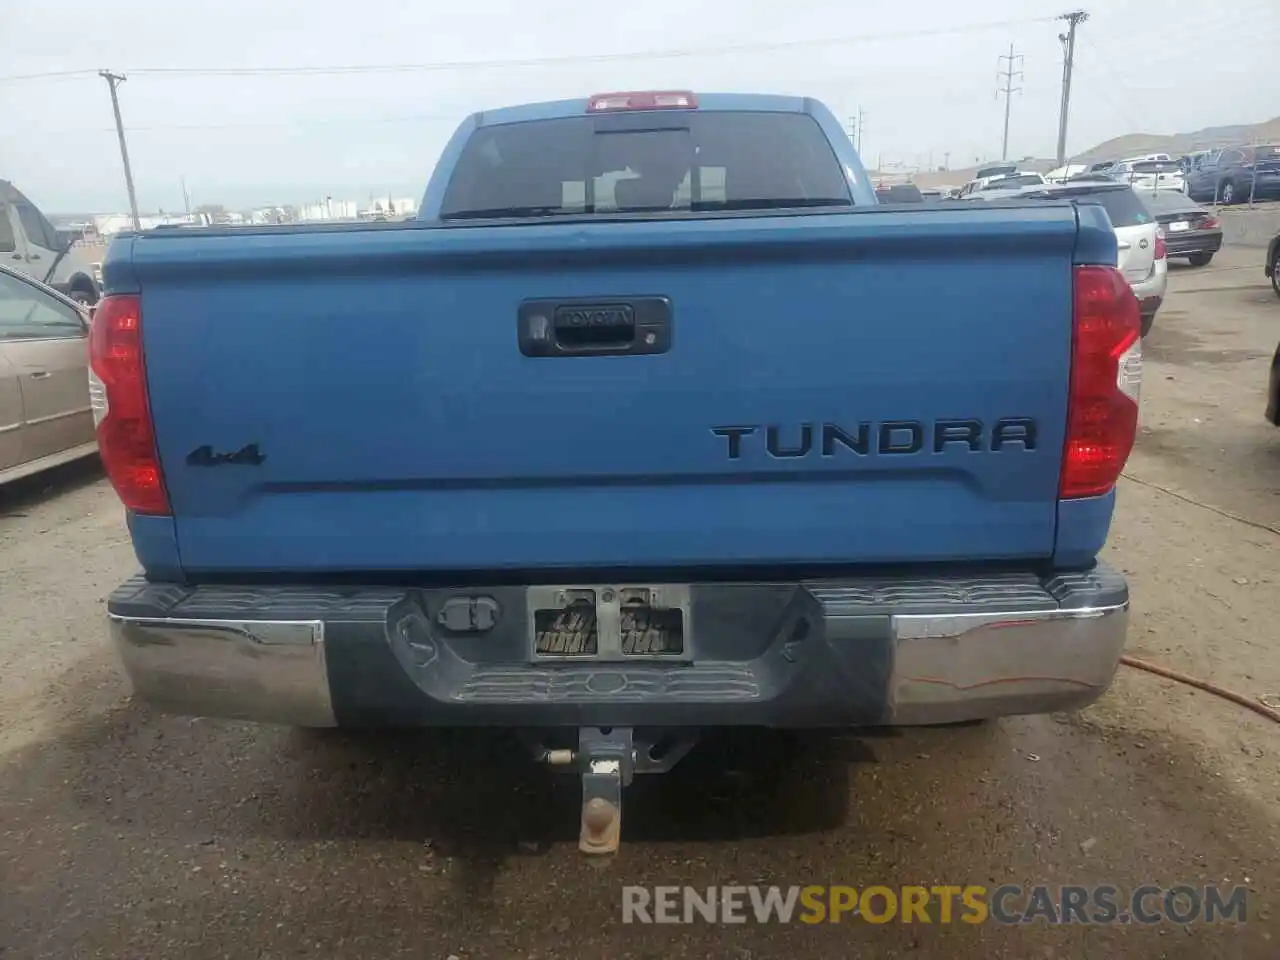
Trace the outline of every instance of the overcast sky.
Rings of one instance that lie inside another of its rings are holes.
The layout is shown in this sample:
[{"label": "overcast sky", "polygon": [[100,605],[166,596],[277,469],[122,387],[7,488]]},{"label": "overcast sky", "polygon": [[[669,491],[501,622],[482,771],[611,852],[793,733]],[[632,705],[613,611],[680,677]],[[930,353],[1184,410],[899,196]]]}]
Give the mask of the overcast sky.
[{"label": "overcast sky", "polygon": [[[1003,107],[996,95],[998,58],[1014,42],[1024,75],[1013,105],[1009,155],[1053,156],[1061,73],[1060,27],[1048,19],[1071,8],[1062,0],[859,2],[849,0],[629,0],[615,4],[577,0],[418,0],[222,0],[206,5],[160,0],[0,0],[0,77],[107,68],[131,75],[119,90],[141,208],[181,210],[184,175],[193,201],[238,206],[336,196],[367,201],[371,192],[418,196],[445,140],[461,117],[476,109],[618,89],[675,88],[804,94],[822,99],[843,118],[863,110],[866,160],[962,165],[999,157]],[[1171,133],[1280,116],[1280,5],[1274,0],[1238,0],[1216,10],[1202,0],[1090,0],[1090,20],[1080,28],[1068,150],[1083,150],[1108,137],[1134,132]],[[125,210],[127,204],[106,83],[91,74],[0,82],[0,178],[10,179],[47,212]],[[313,68],[445,64],[450,68],[344,73],[207,74],[150,72],[158,69]]]}]

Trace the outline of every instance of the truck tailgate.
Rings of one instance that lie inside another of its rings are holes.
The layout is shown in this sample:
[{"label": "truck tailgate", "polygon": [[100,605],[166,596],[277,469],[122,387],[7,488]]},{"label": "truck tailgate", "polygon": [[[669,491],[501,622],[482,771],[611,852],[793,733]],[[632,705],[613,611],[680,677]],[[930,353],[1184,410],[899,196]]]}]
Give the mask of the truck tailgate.
[{"label": "truck tailgate", "polygon": [[[932,561],[1047,557],[1053,552],[1069,371],[1075,212],[1068,206],[867,211],[828,215],[532,225],[225,233],[135,239],[126,282],[142,293],[142,325],[155,430],[184,570],[198,572],[462,570]],[[669,306],[669,349],[643,356],[528,356],[520,350],[516,319],[527,300],[633,305],[646,297]]]}]

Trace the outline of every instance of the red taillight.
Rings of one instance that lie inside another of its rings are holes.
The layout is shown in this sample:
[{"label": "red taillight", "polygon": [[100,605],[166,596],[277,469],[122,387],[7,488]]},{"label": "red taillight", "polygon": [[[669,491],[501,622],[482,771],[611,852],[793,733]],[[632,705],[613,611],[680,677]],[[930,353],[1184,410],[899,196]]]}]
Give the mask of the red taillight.
[{"label": "red taillight", "polygon": [[1141,322],[1138,301],[1120,272],[1115,267],[1092,265],[1075,267],[1072,353],[1066,439],[1059,494],[1062,499],[1099,496],[1114,488],[1136,438],[1141,370]]},{"label": "red taillight", "polygon": [[92,320],[88,343],[91,397],[101,457],[111,482],[126,508],[139,514],[162,515],[171,512],[156,449],[154,433],[150,412],[141,331],[140,297],[132,295],[110,295],[101,300]]},{"label": "red taillight", "polygon": [[688,91],[640,91],[636,92],[620,92],[594,95],[588,100],[587,112],[601,112],[631,110],[675,109],[693,109],[697,107],[696,95]]},{"label": "red taillight", "polygon": [[1163,229],[1158,229],[1154,250],[1154,258],[1158,260],[1167,258],[1167,247],[1165,235]]},{"label": "red taillight", "polygon": [[1221,225],[1218,218],[1210,216],[1201,221],[1197,226],[1198,229],[1220,229]]}]

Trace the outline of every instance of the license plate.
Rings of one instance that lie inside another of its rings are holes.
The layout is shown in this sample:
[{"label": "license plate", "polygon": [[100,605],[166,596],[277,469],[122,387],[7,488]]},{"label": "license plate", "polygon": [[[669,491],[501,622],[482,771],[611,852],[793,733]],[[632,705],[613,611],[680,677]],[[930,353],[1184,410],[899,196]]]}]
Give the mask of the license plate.
[{"label": "license plate", "polygon": [[686,639],[690,610],[689,589],[686,585],[654,584],[646,585],[588,585],[533,587],[526,592],[532,658],[536,660],[591,660],[614,661],[644,659],[691,659]]},{"label": "license plate", "polygon": [[1176,232],[1185,231],[1190,228],[1189,222],[1183,221],[1176,222],[1169,223],[1169,228],[1170,232]]}]

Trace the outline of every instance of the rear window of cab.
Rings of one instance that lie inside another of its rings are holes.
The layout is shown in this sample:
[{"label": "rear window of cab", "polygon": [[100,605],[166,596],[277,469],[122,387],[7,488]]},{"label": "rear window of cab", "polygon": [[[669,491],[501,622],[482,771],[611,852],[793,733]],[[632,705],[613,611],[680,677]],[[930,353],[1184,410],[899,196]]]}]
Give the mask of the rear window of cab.
[{"label": "rear window of cab", "polygon": [[441,214],[444,220],[492,217],[525,218],[634,212],[777,209],[795,207],[850,207],[853,203],[843,168],[816,119],[804,113],[740,111],[656,111],[648,112],[588,115],[478,127],[464,147],[445,193]]}]

